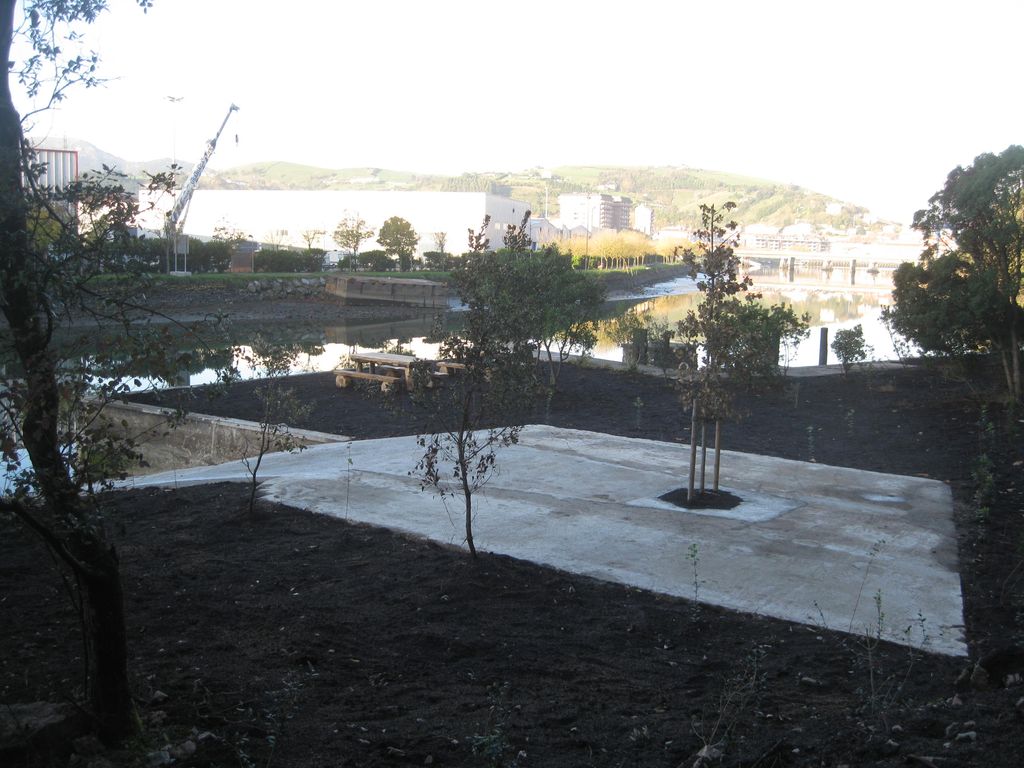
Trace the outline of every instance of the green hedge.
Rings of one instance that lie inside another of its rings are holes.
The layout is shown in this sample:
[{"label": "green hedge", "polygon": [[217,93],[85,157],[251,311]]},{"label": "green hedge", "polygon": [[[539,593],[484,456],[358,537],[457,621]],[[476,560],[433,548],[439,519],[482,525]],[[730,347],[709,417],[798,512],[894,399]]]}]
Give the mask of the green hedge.
[{"label": "green hedge", "polygon": [[280,273],[315,272],[323,272],[325,263],[325,254],[322,250],[316,249],[309,251],[294,251],[278,249],[264,249],[256,252],[254,260],[254,271],[258,273],[276,272]]}]

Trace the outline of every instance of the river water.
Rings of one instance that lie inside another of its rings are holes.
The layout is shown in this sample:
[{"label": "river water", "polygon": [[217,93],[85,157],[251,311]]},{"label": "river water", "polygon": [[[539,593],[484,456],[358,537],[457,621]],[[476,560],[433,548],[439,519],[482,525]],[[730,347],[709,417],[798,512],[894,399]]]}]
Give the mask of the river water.
[{"label": "river water", "polygon": [[[795,348],[782,350],[781,363],[791,367],[818,364],[820,332],[826,328],[830,343],[836,331],[861,324],[873,360],[895,359],[896,355],[890,335],[881,320],[881,311],[890,301],[890,285],[886,276],[874,279],[867,285],[849,287],[840,280],[815,279],[815,275],[798,275],[793,283],[781,282],[776,274],[755,276],[754,290],[761,293],[766,304],[784,303],[792,306],[798,315],[808,315],[811,331],[809,337]],[[428,341],[434,322],[432,316],[420,318],[326,327],[312,327],[307,324],[281,325],[274,328],[275,340],[303,340],[304,351],[296,357],[291,367],[291,373],[330,372],[350,353],[386,350],[403,352],[425,358],[436,358],[439,345]],[[701,300],[693,280],[677,279],[630,295],[613,296],[602,316],[607,319],[627,311],[643,311],[673,327]],[[242,330],[234,358],[242,377],[251,378],[263,375],[260,369],[244,362],[251,352]],[[622,350],[602,328],[593,356],[600,359],[622,360]],[[183,372],[171,385],[198,385],[214,381],[213,371]],[[449,313],[448,325],[458,326],[458,313]],[[251,334],[266,333],[266,328],[253,328]],[[829,348],[828,363],[838,362]]]}]

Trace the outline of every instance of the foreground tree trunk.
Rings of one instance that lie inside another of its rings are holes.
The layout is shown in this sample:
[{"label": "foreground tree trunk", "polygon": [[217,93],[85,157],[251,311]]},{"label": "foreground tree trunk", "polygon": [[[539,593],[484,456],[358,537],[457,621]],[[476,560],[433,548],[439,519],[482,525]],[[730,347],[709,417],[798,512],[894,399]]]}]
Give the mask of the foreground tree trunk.
[{"label": "foreground tree trunk", "polygon": [[104,542],[94,541],[89,544],[99,550],[88,575],[81,575],[84,629],[89,656],[89,701],[94,713],[100,737],[106,741],[117,741],[140,730],[132,696],[128,670],[127,636],[125,620],[124,603],[118,556],[114,547]]},{"label": "foreground tree trunk", "polygon": [[[8,73],[0,86],[0,298],[12,345],[25,376],[25,401],[18,411],[21,438],[30,458],[38,487],[42,511],[5,497],[4,503],[50,547],[75,575],[81,588],[88,675],[88,703],[102,737],[110,742],[132,734],[137,728],[127,669],[127,651],[123,599],[118,558],[113,547],[106,542],[100,524],[90,518],[90,509],[72,480],[68,457],[61,452],[58,428],[60,412],[60,377],[52,342],[51,304],[43,277],[51,267],[43,253],[37,253],[29,236],[29,202],[23,176],[21,119],[13,103]],[[16,0],[0,0],[0,58],[10,62]]]}]

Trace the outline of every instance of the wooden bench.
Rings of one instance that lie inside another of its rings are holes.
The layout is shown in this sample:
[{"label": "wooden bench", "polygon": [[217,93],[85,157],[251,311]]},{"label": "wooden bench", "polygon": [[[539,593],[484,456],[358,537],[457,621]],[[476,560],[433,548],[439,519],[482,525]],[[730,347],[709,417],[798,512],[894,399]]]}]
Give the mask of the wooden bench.
[{"label": "wooden bench", "polygon": [[336,386],[340,388],[347,388],[355,381],[359,380],[379,382],[382,392],[389,392],[405,384],[404,371],[398,375],[373,373],[351,369],[340,369],[335,371],[336,379]]}]

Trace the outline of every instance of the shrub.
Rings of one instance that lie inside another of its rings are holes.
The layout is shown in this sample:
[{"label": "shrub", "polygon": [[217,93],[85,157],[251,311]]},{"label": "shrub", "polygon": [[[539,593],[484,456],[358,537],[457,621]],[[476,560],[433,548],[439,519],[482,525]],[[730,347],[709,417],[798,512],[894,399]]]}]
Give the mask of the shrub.
[{"label": "shrub", "polygon": [[865,342],[862,325],[858,324],[850,329],[841,329],[836,331],[835,336],[830,346],[842,365],[844,375],[848,374],[853,364],[866,360],[872,349]]},{"label": "shrub", "polygon": [[255,253],[255,272],[291,272],[298,273],[323,271],[325,256],[324,252],[319,250],[301,252],[278,249],[265,249]]}]

